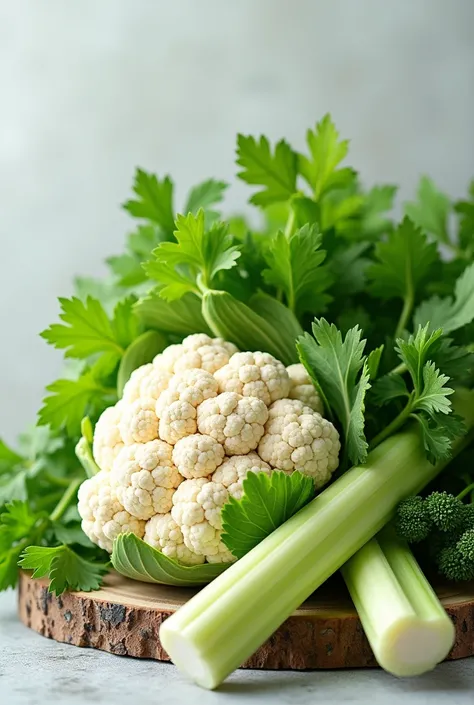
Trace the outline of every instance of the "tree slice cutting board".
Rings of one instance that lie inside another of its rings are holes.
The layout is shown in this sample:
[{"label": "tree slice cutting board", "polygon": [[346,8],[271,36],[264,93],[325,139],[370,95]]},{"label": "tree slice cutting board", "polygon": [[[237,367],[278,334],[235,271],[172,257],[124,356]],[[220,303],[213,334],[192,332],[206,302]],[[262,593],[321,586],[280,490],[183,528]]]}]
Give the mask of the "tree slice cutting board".
[{"label": "tree slice cutting board", "polygon": [[[162,622],[197,591],[192,589],[145,584],[127,579],[115,573],[108,575],[101,590],[90,593],[79,592],[69,593],[56,597],[48,592],[46,581],[32,579],[28,573],[21,571],[19,583],[19,615],[24,624],[46,637],[78,646],[96,648],[120,655],[170,661],[159,640],[159,629]],[[303,604],[244,665],[245,668],[272,669],[318,669],[377,666],[354,608],[342,582],[333,578]],[[456,659],[474,655],[474,584],[458,589],[454,586],[438,586],[437,593],[456,627],[456,642],[448,658]]]}]

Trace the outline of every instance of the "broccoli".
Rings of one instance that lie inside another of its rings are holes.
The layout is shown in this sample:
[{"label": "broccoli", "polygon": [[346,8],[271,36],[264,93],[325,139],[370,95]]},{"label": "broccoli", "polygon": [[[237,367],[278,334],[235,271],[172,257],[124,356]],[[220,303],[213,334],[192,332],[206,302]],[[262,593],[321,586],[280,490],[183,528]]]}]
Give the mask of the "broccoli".
[{"label": "broccoli", "polygon": [[412,496],[402,501],[398,506],[395,521],[396,530],[400,537],[411,543],[418,543],[427,538],[433,526],[433,522],[428,513],[425,500],[419,496]]},{"label": "broccoli", "polygon": [[445,577],[455,582],[466,581],[474,579],[474,561],[467,560],[456,545],[442,549],[437,558],[437,564],[439,572]]},{"label": "broccoli", "polygon": [[459,498],[445,492],[433,492],[425,499],[426,508],[429,516],[436,527],[443,531],[449,531],[462,525],[465,516],[463,503]]},{"label": "broccoli", "polygon": [[465,531],[459,539],[456,545],[457,549],[460,553],[466,560],[474,563],[474,529],[469,529]]}]

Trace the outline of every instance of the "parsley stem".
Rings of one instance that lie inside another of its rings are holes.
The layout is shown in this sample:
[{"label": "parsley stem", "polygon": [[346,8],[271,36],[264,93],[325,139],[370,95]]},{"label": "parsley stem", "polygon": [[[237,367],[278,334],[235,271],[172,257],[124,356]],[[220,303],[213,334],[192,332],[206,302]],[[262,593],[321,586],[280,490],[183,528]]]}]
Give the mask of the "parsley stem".
[{"label": "parsley stem", "polygon": [[474,483],[471,483],[463,490],[457,495],[457,498],[462,500],[462,499],[473,491],[474,491]]},{"label": "parsley stem", "polygon": [[407,325],[413,309],[414,305],[414,294],[412,284],[410,280],[407,286],[407,292],[404,300],[404,304],[397,326],[395,333],[395,339],[400,338]]},{"label": "parsley stem", "polygon": [[382,430],[370,443],[370,449],[374,448],[396,432],[403,426],[411,414],[413,407],[413,400],[411,396],[403,410],[393,419],[391,423]]},{"label": "parsley stem", "polygon": [[293,234],[295,230],[296,226],[296,214],[294,210],[290,204],[290,210],[286,224],[284,233],[286,238],[289,239]]},{"label": "parsley stem", "polygon": [[396,374],[401,375],[405,374],[408,370],[408,369],[405,363],[400,363],[400,364],[391,370],[388,374],[392,375]]},{"label": "parsley stem", "polygon": [[60,520],[72,502],[76,495],[79,487],[82,482],[82,479],[73,479],[70,483],[60,500],[54,509],[50,514],[49,519],[53,522]]},{"label": "parsley stem", "polygon": [[49,483],[58,487],[66,488],[69,487],[70,483],[70,479],[58,477],[48,472],[49,473],[46,473],[44,477]]}]

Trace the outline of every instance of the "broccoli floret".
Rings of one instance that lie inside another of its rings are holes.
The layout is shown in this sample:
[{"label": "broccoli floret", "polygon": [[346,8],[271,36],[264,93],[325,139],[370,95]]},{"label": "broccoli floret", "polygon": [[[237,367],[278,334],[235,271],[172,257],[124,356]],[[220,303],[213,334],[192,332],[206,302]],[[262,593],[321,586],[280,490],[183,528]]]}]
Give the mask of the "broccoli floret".
[{"label": "broccoli floret", "polygon": [[469,529],[462,534],[457,543],[457,548],[462,555],[465,559],[474,563],[474,529]]},{"label": "broccoli floret", "polygon": [[453,529],[447,532],[441,531],[438,529],[434,529],[430,533],[426,542],[425,541],[428,552],[432,559],[436,561],[439,554],[444,548],[455,546],[457,542],[463,533],[463,529]]},{"label": "broccoli floret", "polygon": [[427,538],[433,526],[433,522],[428,514],[425,501],[419,496],[412,496],[402,501],[398,506],[395,521],[396,532],[403,538],[410,543],[417,543],[422,541]]},{"label": "broccoli floret", "polygon": [[456,545],[450,547],[444,548],[438,555],[437,561],[439,572],[448,579],[457,582],[470,580],[474,579],[474,562],[465,558]]},{"label": "broccoli floret", "polygon": [[425,499],[428,514],[435,526],[442,531],[450,531],[461,526],[465,518],[464,509],[464,505],[460,499],[446,492],[434,492]]},{"label": "broccoli floret", "polygon": [[464,504],[463,507],[463,519],[462,526],[464,530],[470,529],[474,529],[474,504]]}]

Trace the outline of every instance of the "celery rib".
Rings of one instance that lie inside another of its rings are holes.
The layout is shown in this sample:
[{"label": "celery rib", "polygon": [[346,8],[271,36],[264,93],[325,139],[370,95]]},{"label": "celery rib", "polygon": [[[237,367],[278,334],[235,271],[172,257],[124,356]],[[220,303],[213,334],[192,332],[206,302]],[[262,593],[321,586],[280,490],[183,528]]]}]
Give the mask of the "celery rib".
[{"label": "celery rib", "polygon": [[[175,664],[204,688],[215,688],[253,653],[309,595],[337,570],[390,520],[398,503],[408,495],[417,493],[441,471],[448,461],[443,461],[434,466],[426,459],[418,429],[412,426],[405,431],[389,438],[371,452],[365,465],[352,468],[305,507],[195,596],[162,625],[160,632],[162,644]],[[457,412],[462,414],[469,429],[474,425],[474,395],[469,392],[458,393]],[[455,448],[458,452],[463,444],[462,439]]]},{"label": "celery rib", "polygon": [[419,675],[432,669],[447,656],[454,642],[455,632],[454,627],[406,543],[397,538],[392,527],[384,529],[353,556],[341,569],[345,581],[376,659],[380,666],[394,675],[402,677]]}]

